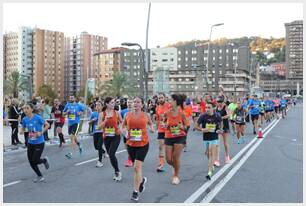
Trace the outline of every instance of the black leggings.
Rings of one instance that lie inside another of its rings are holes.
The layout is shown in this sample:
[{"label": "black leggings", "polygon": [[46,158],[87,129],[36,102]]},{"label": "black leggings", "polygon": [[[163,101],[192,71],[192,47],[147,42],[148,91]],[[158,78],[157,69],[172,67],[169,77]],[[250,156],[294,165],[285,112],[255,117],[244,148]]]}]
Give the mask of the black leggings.
[{"label": "black leggings", "polygon": [[28,147],[27,154],[30,165],[34,171],[38,176],[42,176],[42,175],[38,167],[38,165],[46,162],[46,159],[41,159],[41,155],[43,151],[45,142],[40,144],[28,144]]},{"label": "black leggings", "polygon": [[16,121],[12,122],[11,123],[11,130],[12,128],[11,137],[11,143],[14,144],[19,143],[18,134],[18,122]]},{"label": "black leggings", "polygon": [[98,155],[100,163],[102,160],[102,156],[105,152],[105,151],[102,146],[103,146],[103,140],[102,133],[94,133],[93,136],[94,146],[97,151],[98,149]]},{"label": "black leggings", "polygon": [[117,150],[120,143],[120,135],[117,135],[113,137],[106,137],[104,140],[104,144],[107,152],[110,158],[111,163],[113,168],[114,168],[115,172],[119,172],[118,163],[117,159],[115,155]]}]

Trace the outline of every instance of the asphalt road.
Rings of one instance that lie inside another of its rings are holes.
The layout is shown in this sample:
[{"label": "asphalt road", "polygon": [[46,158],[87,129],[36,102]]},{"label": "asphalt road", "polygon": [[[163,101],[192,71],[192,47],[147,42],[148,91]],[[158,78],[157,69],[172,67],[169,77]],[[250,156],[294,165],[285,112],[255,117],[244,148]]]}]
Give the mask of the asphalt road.
[{"label": "asphalt road", "polygon": [[[182,154],[181,165],[181,185],[170,185],[171,169],[167,164],[165,173],[157,173],[156,168],[158,161],[158,144],[155,135],[151,135],[150,148],[144,163],[143,173],[148,179],[145,192],[141,194],[139,203],[183,203],[205,184],[212,184],[195,198],[194,202],[201,202],[212,193],[210,202],[254,202],[258,203],[275,202],[286,202],[295,203],[302,202],[303,193],[302,148],[302,105],[291,109],[287,117],[279,121],[275,121],[272,130],[267,129],[273,124],[265,124],[267,134],[265,138],[260,140],[256,139],[249,124],[246,135],[247,143],[238,145],[235,138],[232,134],[229,139],[230,147],[230,154],[233,159],[231,164],[224,165],[224,155],[222,146],[220,155],[221,167],[216,169],[213,177],[219,177],[208,182],[205,178],[207,171],[207,160],[204,154],[204,148],[201,134],[191,129],[188,138],[188,151]],[[50,169],[46,171],[43,166],[39,166],[46,179],[43,183],[32,183],[32,179],[36,177],[27,160],[25,151],[12,153],[8,152],[4,153],[4,159],[3,180],[4,184],[3,193],[3,202],[8,203],[36,203],[40,202],[47,203],[71,202],[76,203],[131,203],[130,199],[133,188],[133,168],[125,168],[124,164],[127,154],[121,141],[117,156],[120,169],[123,175],[121,183],[115,183],[112,179],[114,172],[107,157],[104,161],[104,166],[100,168],[95,168],[97,154],[93,146],[92,138],[88,138],[81,141],[85,150],[81,156],[76,152],[73,159],[69,160],[64,156],[70,147],[59,148],[55,145],[46,147],[43,154],[48,156],[51,162]],[[253,147],[253,152],[246,161],[242,164],[243,159]],[[231,178],[227,176],[236,169]],[[218,185],[223,182],[227,182],[223,187]],[[238,168],[239,161],[242,165]],[[258,146],[255,150],[256,143]],[[218,192],[214,191],[219,188]]]}]

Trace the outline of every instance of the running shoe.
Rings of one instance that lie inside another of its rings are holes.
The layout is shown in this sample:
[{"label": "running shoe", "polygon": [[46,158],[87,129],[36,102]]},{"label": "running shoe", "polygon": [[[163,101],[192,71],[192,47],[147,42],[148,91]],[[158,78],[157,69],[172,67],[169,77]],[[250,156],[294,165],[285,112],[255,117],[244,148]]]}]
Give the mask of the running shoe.
[{"label": "running shoe", "polygon": [[230,163],[230,158],[228,154],[225,158],[225,163],[228,164]]},{"label": "running shoe", "polygon": [[163,165],[160,164],[157,168],[157,172],[164,172],[166,170],[163,169]]},{"label": "running shoe", "polygon": [[72,158],[72,153],[70,152],[65,155],[68,159],[70,159]]},{"label": "running shoe", "polygon": [[34,183],[41,182],[42,182],[46,179],[42,176],[37,176],[33,181]]},{"label": "running shoe", "polygon": [[207,180],[211,180],[212,175],[212,171],[209,171],[206,177]]},{"label": "running shoe", "polygon": [[45,162],[43,163],[46,169],[49,169],[49,159],[46,155],[45,158],[44,156]]},{"label": "running shoe", "polygon": [[125,162],[125,167],[132,167],[133,166],[133,162],[129,159]]},{"label": "running shoe", "polygon": [[220,161],[219,160],[215,160],[214,162],[214,166],[219,167],[220,165]]},{"label": "running shoe", "polygon": [[253,134],[256,134],[256,131],[254,129]]},{"label": "running shoe", "polygon": [[103,167],[103,163],[101,161],[97,161],[96,167],[98,168]]},{"label": "running shoe", "polygon": [[238,139],[237,144],[241,144],[241,139],[242,138]]},{"label": "running shoe", "polygon": [[121,172],[115,172],[115,177],[114,175],[113,180],[116,180],[114,181],[118,182],[122,180],[122,176]]},{"label": "running shoe", "polygon": [[187,152],[187,146],[185,146],[183,151],[186,152]]},{"label": "running shoe", "polygon": [[145,185],[147,181],[147,178],[145,177],[143,177],[142,182],[141,182],[139,187],[139,191],[141,194],[144,190],[145,192]]},{"label": "running shoe", "polygon": [[139,198],[139,193],[137,191],[133,191],[131,199],[132,200],[136,202],[138,202]]},{"label": "running shoe", "polygon": [[176,176],[174,176],[172,180],[172,184],[177,185],[180,183],[180,179]]}]

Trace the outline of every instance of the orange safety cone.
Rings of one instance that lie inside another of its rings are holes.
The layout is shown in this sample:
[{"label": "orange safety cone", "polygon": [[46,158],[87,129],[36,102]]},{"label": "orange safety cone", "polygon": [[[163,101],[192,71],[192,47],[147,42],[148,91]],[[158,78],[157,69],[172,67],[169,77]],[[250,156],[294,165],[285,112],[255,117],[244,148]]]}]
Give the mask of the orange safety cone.
[{"label": "orange safety cone", "polygon": [[263,134],[261,126],[259,126],[258,137],[259,138],[263,138]]}]

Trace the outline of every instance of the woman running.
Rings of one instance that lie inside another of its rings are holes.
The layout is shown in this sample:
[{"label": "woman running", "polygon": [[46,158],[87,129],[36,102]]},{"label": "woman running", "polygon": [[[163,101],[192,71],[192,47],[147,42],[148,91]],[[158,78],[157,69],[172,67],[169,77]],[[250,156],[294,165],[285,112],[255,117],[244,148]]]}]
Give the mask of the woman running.
[{"label": "woman running", "polygon": [[115,109],[115,99],[111,97],[106,97],[105,101],[105,105],[100,116],[100,123],[97,129],[102,129],[103,133],[104,143],[105,147],[110,159],[112,167],[114,168],[115,172],[113,179],[117,182],[121,181],[122,177],[122,175],[119,169],[117,159],[115,155],[120,143],[120,138],[119,123],[122,123],[122,119],[119,113]]},{"label": "woman running", "polygon": [[131,199],[137,202],[139,199],[139,193],[142,193],[145,189],[145,185],[147,178],[142,176],[142,166],[146,156],[149,149],[149,138],[147,134],[147,125],[151,126],[150,127],[150,133],[154,133],[152,121],[147,113],[143,112],[142,109],[144,103],[142,99],[138,97],[134,97],[134,110],[129,111],[126,115],[123,122],[122,130],[125,130],[125,126],[127,126],[127,150],[130,157],[134,165],[134,188]]},{"label": "woman running", "polygon": [[92,124],[93,128],[93,140],[95,149],[98,151],[98,160],[96,166],[98,168],[103,166],[102,157],[105,153],[105,151],[103,148],[103,134],[102,130],[98,130],[97,127],[97,126],[99,123],[99,116],[102,111],[102,102],[100,101],[96,101],[95,104],[95,110],[91,115],[91,119],[89,122]]},{"label": "woman running", "polygon": [[180,165],[180,158],[182,150],[186,141],[186,118],[183,110],[184,98],[182,95],[173,94],[170,99],[171,109],[167,112],[166,117],[166,124],[167,128],[165,134],[166,155],[166,159],[167,163],[173,167],[172,184],[176,185],[180,183],[179,175]]},{"label": "woman running", "polygon": [[33,114],[34,105],[30,103],[27,103],[23,108],[26,115],[27,116],[23,118],[22,123],[22,127],[20,132],[22,135],[25,131],[29,132],[28,144],[27,149],[27,154],[29,162],[31,167],[37,175],[37,178],[34,179],[34,182],[42,182],[45,180],[39,169],[38,165],[40,164],[44,164],[45,168],[49,170],[49,162],[48,157],[41,158],[42,153],[44,149],[45,141],[43,134],[45,132],[48,130],[49,126],[48,122],[43,119],[43,118],[36,114]]},{"label": "woman running", "polygon": [[236,133],[238,141],[237,143],[240,144],[245,142],[244,136],[245,126],[245,120],[247,112],[245,108],[242,107],[241,101],[237,101],[237,107],[234,111],[235,119],[236,129],[237,133]]},{"label": "woman running", "polygon": [[[220,140],[222,136],[223,142],[225,153],[225,163],[229,163],[230,161],[228,145],[228,137],[230,132],[229,123],[229,116],[230,114],[225,103],[224,102],[224,98],[220,96],[217,100],[217,107],[216,112],[219,113],[222,119],[221,128],[223,131],[220,135],[219,133],[219,138]],[[214,164],[216,166],[220,166],[219,155],[219,145],[217,145],[217,149],[218,151],[216,160]]]}]

